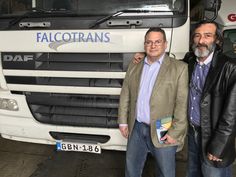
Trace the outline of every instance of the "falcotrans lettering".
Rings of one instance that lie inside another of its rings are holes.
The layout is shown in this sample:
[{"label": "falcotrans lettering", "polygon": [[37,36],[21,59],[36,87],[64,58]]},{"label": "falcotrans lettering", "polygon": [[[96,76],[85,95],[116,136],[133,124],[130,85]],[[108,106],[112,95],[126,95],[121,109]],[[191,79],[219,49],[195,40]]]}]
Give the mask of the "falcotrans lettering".
[{"label": "falcotrans lettering", "polygon": [[61,41],[68,42],[87,42],[102,43],[106,43],[110,42],[110,33],[108,32],[98,32],[90,33],[92,32],[87,33],[81,32],[48,32],[37,32],[36,35],[36,40],[38,43],[42,43],[61,42]]}]

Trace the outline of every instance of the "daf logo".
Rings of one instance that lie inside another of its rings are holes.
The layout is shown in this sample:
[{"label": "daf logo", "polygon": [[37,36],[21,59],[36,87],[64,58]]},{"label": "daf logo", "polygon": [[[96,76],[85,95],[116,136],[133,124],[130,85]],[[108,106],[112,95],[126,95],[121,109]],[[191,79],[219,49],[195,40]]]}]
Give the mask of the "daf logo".
[{"label": "daf logo", "polygon": [[228,20],[232,22],[236,22],[236,14],[229,14],[228,16]]},{"label": "daf logo", "polygon": [[3,61],[9,61],[22,62],[26,62],[34,60],[33,59],[33,55],[4,55],[3,57]]}]

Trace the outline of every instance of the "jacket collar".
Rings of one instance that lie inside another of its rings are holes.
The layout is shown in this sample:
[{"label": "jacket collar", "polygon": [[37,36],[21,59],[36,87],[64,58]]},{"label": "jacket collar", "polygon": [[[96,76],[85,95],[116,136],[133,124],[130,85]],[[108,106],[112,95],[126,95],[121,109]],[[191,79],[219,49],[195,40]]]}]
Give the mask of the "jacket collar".
[{"label": "jacket collar", "polygon": [[[153,89],[152,94],[156,92],[153,92],[154,90],[158,90],[158,89],[161,85],[161,84],[163,81],[164,80],[167,78],[165,77],[167,72],[168,72],[170,61],[171,60],[167,55],[166,53],[165,55],[161,66],[157,77],[155,83],[153,87]],[[150,96],[152,97],[152,95]]]},{"label": "jacket collar", "polygon": [[219,57],[220,51],[218,50],[214,53],[210,69],[206,79],[203,91],[203,98],[207,92],[209,92],[214,85],[214,84],[217,79],[218,74],[220,73],[221,69],[224,64],[225,60],[224,58]]},{"label": "jacket collar", "polygon": [[[157,77],[155,83],[153,87],[153,91],[154,90],[158,89],[158,86],[159,88],[162,82],[164,78],[165,80],[165,75],[168,70],[168,65],[170,64],[170,60],[172,60],[166,55],[168,54],[165,54]],[[138,64],[137,65],[135,75],[135,79],[137,82],[136,81],[137,87],[136,93],[138,96],[139,89],[139,85],[141,77],[143,67],[144,63],[144,60],[143,60]],[[153,92],[152,93],[153,95]]]}]

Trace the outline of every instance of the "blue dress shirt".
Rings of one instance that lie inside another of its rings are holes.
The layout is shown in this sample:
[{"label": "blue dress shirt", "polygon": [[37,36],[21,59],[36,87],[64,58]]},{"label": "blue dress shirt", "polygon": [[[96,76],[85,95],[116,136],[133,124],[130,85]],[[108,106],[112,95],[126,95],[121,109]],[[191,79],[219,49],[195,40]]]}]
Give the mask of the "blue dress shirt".
[{"label": "blue dress shirt", "polygon": [[142,122],[148,124],[150,124],[150,99],[152,92],[152,90],[156,80],[158,74],[162,63],[164,59],[164,55],[166,54],[163,54],[160,58],[160,59],[151,64],[148,63],[147,57],[145,58],[139,87],[139,92],[137,101],[136,112],[136,118],[138,122]]},{"label": "blue dress shirt", "polygon": [[200,126],[200,121],[201,117],[200,112],[200,104],[202,93],[207,75],[208,75],[209,70],[212,59],[213,53],[203,62],[200,62],[198,61],[195,66],[194,71],[193,71],[190,83],[189,96],[189,103],[188,112],[190,120],[190,123],[194,124],[192,125]]}]

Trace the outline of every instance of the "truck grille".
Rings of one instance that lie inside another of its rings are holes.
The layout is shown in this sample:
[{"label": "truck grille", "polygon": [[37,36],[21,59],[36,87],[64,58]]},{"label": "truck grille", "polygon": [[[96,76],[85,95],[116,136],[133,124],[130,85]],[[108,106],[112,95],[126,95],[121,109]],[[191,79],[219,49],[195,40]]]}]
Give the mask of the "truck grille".
[{"label": "truck grille", "polygon": [[[26,95],[26,99],[29,107],[36,120],[42,123],[58,125],[76,126],[85,127],[102,127],[111,128],[118,127],[117,123],[116,123],[118,111],[119,95],[100,94],[66,93],[57,93],[56,91],[52,90],[48,92],[42,91],[29,91],[31,86],[62,86],[95,88],[121,88],[122,86],[123,78],[113,78],[109,77],[99,78],[94,77],[84,78],[66,76],[62,75],[54,77],[19,75],[5,74],[5,78],[8,85],[14,84],[26,86],[29,85],[28,91],[14,89],[10,90],[14,93],[22,94]],[[102,72],[117,72],[124,73],[126,70],[133,54],[123,54],[117,53],[113,54],[105,53],[82,53],[17,53],[2,53],[2,61],[3,71],[15,70],[18,71],[30,70],[37,71],[84,71],[93,73]],[[25,61],[23,59],[25,55],[30,55],[34,59]],[[17,60],[16,56],[21,59],[22,60]]]}]

